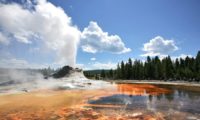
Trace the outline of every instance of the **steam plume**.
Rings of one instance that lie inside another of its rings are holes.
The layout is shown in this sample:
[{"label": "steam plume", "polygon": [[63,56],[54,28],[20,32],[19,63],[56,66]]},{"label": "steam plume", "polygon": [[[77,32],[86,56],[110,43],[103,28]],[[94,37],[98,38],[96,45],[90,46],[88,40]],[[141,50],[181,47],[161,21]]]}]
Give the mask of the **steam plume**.
[{"label": "steam plume", "polygon": [[39,40],[40,46],[42,48],[44,48],[51,53],[52,51],[56,53],[57,57],[58,58],[56,62],[62,64],[67,64],[71,66],[75,66],[77,48],[80,38],[80,32],[77,27],[73,25],[70,17],[66,14],[62,8],[56,6],[49,2],[45,0],[37,0],[36,4],[32,5],[34,4],[30,1],[23,5],[15,3],[8,4],[0,3],[0,11],[4,14],[0,14],[0,23],[1,33],[4,37],[4,43],[10,43],[10,41],[15,40],[22,43],[27,44],[32,44],[36,42],[36,39]]}]

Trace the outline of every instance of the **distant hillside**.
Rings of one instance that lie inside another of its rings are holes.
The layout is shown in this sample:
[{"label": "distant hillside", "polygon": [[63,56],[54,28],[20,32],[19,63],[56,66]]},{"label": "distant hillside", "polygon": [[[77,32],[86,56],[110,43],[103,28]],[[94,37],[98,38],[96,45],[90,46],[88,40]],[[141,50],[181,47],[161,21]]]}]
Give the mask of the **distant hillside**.
[{"label": "distant hillside", "polygon": [[[84,73],[85,74],[89,73],[94,75],[95,74],[101,74],[102,70],[103,69],[100,69],[96,70],[85,70]],[[104,70],[105,72],[109,72],[109,70]]]},{"label": "distant hillside", "polygon": [[100,79],[103,71],[105,74],[109,73],[110,70],[104,70],[100,69],[98,70],[86,70],[82,73],[84,73],[85,77],[92,79]]}]

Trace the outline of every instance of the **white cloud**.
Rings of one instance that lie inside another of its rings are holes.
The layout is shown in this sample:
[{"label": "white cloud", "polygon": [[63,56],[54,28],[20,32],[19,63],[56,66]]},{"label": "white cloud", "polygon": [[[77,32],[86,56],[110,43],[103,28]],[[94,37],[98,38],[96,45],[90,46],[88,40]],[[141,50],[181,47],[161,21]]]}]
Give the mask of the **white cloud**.
[{"label": "white cloud", "polygon": [[[77,52],[77,48],[80,38],[80,32],[77,28],[77,27],[72,25],[72,22],[70,17],[66,14],[62,8],[55,6],[51,3],[45,0],[37,0],[38,4],[34,6],[35,10],[30,10],[26,9],[21,5],[15,3],[9,4],[1,4],[0,2],[0,10],[2,14],[0,14],[0,26],[3,31],[2,33],[4,33],[8,34],[13,37],[19,42],[26,44],[30,44],[35,40],[30,38],[38,38],[41,40],[41,44],[45,44],[41,47],[44,47],[50,51],[55,51],[58,59],[59,63],[66,64],[73,66],[75,65],[76,54]],[[10,40],[2,36],[4,35],[1,35],[1,41],[8,41]],[[29,6],[32,3],[28,3]]]},{"label": "white cloud", "polygon": [[192,57],[194,57],[192,55],[188,54],[182,54],[178,56],[174,56],[170,57],[173,59],[171,60],[176,60],[176,58],[181,59],[179,58],[185,59],[187,56],[191,58]]},{"label": "white cloud", "polygon": [[77,62],[76,67],[79,68],[83,69],[85,66],[84,64],[78,63]]},{"label": "white cloud", "polygon": [[0,33],[0,45],[1,43],[6,45],[10,44],[9,43],[7,36],[5,35],[1,32]]},{"label": "white cloud", "polygon": [[84,70],[88,70],[103,69],[115,69],[117,67],[117,63],[109,62],[101,63],[103,62],[91,62],[93,63],[83,64],[79,64],[75,65],[79,68],[82,68]]},{"label": "white cloud", "polygon": [[[28,52],[39,52],[45,50],[52,54],[56,53],[55,55],[56,61],[53,63],[61,65],[66,64],[73,66],[75,66],[76,62],[77,48],[81,39],[82,43],[81,44],[83,51],[92,53],[103,52],[108,52],[118,54],[129,52],[132,50],[126,47],[121,38],[117,35],[110,35],[106,32],[101,29],[96,22],[90,22],[89,26],[84,29],[81,33],[78,28],[74,25],[72,23],[71,17],[68,16],[62,8],[54,5],[46,0],[39,0],[33,1],[38,4],[32,4],[30,0],[29,0],[22,5],[15,3],[10,3],[6,4],[0,3],[0,11],[4,14],[0,14],[0,29],[1,27],[0,36],[0,44],[5,45],[11,44],[15,40],[20,43],[24,44],[28,44],[33,48],[30,48]],[[32,66],[37,66],[37,64],[33,65],[25,60],[20,60],[13,58],[8,59],[1,59],[1,66],[12,64],[17,67]],[[105,63],[105,64],[96,62],[92,67],[105,66],[112,66],[112,63]],[[36,41],[39,46],[35,46],[34,44]],[[34,8],[35,9],[29,9]],[[5,63],[5,65],[2,64]]]},{"label": "white cloud", "polygon": [[30,63],[25,60],[21,59],[12,58],[10,59],[0,59],[0,67],[3,68],[47,68],[48,66],[49,65],[40,64]]},{"label": "white cloud", "polygon": [[104,63],[98,62],[94,62],[96,63],[92,63],[91,66],[92,69],[115,69],[117,65],[116,63],[110,62]]},{"label": "white cloud", "polygon": [[180,58],[184,59],[188,56],[189,57],[194,57],[192,55],[188,54],[182,54],[179,56],[177,57]]},{"label": "white cloud", "polygon": [[[99,51],[97,49],[89,45],[82,45],[82,49],[84,52],[93,53],[97,53]],[[87,44],[87,43],[86,42],[86,44]]]},{"label": "white cloud", "polygon": [[140,56],[165,56],[179,49],[178,48],[177,46],[176,46],[174,41],[172,40],[167,40],[160,36],[158,36],[152,39],[147,43],[145,43],[143,47],[143,51],[147,53],[144,54]]},{"label": "white cloud", "polygon": [[129,52],[131,51],[131,49],[126,47],[121,38],[117,35],[110,35],[106,32],[105,32],[100,28],[96,22],[92,21],[89,24],[89,26],[85,28],[84,29],[82,33],[81,38],[82,46],[81,46],[83,51],[90,53],[104,52],[108,52],[118,54]]},{"label": "white cloud", "polygon": [[95,61],[97,59],[94,57],[89,59],[92,61]]}]

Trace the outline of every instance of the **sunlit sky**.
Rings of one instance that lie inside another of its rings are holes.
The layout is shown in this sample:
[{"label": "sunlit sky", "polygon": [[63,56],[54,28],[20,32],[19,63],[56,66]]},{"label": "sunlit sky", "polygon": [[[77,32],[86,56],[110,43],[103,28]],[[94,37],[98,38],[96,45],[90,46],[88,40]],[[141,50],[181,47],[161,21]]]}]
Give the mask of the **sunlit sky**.
[{"label": "sunlit sky", "polygon": [[159,56],[161,58],[167,55],[171,55],[173,59],[177,57],[193,56],[195,57],[198,50],[200,50],[200,0],[114,0],[51,0],[47,1],[43,0],[37,0],[33,1],[25,0],[0,0],[0,67],[9,67],[38,68],[51,66],[55,68],[60,67],[65,64],[75,65],[84,69],[107,69],[116,67],[116,64],[122,60],[127,60],[128,58],[145,60],[147,56]]}]

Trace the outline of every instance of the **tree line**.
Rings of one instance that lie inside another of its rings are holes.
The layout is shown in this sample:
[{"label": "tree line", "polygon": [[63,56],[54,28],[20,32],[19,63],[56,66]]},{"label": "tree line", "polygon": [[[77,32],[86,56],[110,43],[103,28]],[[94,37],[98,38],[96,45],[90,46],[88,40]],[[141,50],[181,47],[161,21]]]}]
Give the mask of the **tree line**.
[{"label": "tree line", "polygon": [[[103,79],[117,79],[136,80],[176,80],[195,81],[200,81],[200,52],[199,50],[196,56],[197,57],[191,57],[187,56],[186,58],[177,58],[173,61],[170,56],[164,57],[166,58],[161,59],[157,56],[153,57],[148,56],[145,62],[144,62],[140,60],[133,60],[129,58],[127,62],[122,61],[118,64],[116,69],[106,70],[101,70],[99,77]],[[97,74],[94,74],[95,78],[98,78]]]}]

